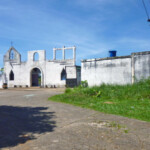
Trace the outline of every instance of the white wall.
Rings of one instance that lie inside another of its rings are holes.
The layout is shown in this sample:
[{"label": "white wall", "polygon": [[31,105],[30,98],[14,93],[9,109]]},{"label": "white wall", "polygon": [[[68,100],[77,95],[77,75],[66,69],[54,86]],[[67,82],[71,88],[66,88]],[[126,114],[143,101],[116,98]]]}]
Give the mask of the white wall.
[{"label": "white wall", "polygon": [[135,81],[138,80],[142,79],[143,78],[148,78],[150,75],[150,52],[144,52],[140,53],[134,53],[132,54],[134,59],[133,58],[134,64],[133,62],[134,68],[134,73]]},{"label": "white wall", "polygon": [[2,88],[3,83],[1,74],[0,76],[0,88]]},{"label": "white wall", "polygon": [[73,79],[77,78],[77,71],[76,66],[68,66],[66,67],[67,79]]},{"label": "white wall", "polygon": [[88,60],[82,61],[81,77],[82,81],[87,80],[89,85],[89,86],[93,86],[103,84],[101,83],[112,84],[126,84],[131,83],[132,78],[131,75],[131,59],[128,55],[127,57],[118,57],[114,58],[98,59]]},{"label": "white wall", "polygon": [[87,80],[90,86],[99,85],[103,83],[114,84],[130,84],[135,82],[141,79],[145,79],[149,77],[150,77],[150,51],[146,51],[148,52],[144,52],[132,53],[131,56],[114,57],[112,58],[95,59],[83,60],[82,62],[81,77],[82,81]]},{"label": "white wall", "polygon": [[3,83],[7,83],[6,79],[5,74],[0,74],[0,88],[3,88]]}]

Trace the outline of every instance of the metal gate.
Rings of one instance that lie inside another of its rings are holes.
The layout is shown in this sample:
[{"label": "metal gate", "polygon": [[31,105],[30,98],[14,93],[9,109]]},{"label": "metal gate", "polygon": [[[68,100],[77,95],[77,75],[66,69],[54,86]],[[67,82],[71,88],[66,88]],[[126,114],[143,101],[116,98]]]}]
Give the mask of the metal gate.
[{"label": "metal gate", "polygon": [[73,87],[77,86],[77,79],[66,79],[66,86],[69,87]]}]

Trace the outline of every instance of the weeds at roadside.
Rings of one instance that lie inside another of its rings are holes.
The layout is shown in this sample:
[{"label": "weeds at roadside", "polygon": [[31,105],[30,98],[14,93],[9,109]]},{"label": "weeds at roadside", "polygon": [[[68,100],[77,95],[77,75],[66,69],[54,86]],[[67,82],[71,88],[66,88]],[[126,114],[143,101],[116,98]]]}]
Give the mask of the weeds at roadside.
[{"label": "weeds at roadside", "polygon": [[81,85],[80,86],[73,89],[67,88],[64,94],[54,96],[48,99],[55,101],[72,104],[78,106],[86,108],[94,109],[94,110],[106,113],[119,115],[131,118],[133,118],[146,121],[150,121],[150,79],[146,79],[148,80],[142,80],[132,85],[110,85],[102,84],[101,86],[89,87],[88,86],[87,81],[83,81]]}]

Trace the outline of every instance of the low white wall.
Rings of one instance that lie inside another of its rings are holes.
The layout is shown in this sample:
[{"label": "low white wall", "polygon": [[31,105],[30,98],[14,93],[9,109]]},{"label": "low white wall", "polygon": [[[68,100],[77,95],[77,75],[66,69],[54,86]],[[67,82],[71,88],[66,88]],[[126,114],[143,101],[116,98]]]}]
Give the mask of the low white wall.
[{"label": "low white wall", "polygon": [[0,88],[2,88],[3,83],[1,74],[0,76]]}]

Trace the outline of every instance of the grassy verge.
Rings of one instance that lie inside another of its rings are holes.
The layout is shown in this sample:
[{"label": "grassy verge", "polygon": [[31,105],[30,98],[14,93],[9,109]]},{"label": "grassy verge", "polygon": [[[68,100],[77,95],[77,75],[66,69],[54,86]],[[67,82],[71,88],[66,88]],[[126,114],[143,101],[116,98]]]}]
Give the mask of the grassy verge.
[{"label": "grassy verge", "polygon": [[143,80],[139,82],[132,85],[106,85],[104,84],[100,86],[89,88],[90,87],[82,88],[84,87],[79,87],[72,89],[66,89],[65,93],[63,94],[54,96],[49,98],[49,100],[60,102],[67,103],[86,108],[94,109],[95,110],[106,113],[119,115],[131,118],[133,118],[150,122],[150,79],[146,79],[148,80]]}]

